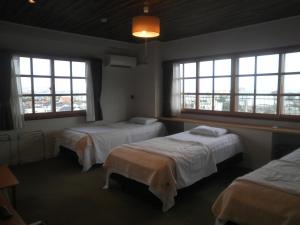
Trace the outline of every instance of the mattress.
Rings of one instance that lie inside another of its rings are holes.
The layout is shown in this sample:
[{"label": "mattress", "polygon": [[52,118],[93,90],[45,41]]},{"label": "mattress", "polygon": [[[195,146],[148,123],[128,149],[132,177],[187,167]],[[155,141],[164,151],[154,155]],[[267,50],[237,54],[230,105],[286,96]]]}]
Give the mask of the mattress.
[{"label": "mattress", "polygon": [[59,153],[59,146],[65,147],[75,152],[78,157],[78,161],[83,167],[83,171],[87,171],[92,165],[99,163],[103,163],[109,154],[111,149],[119,145],[134,142],[145,140],[156,137],[165,135],[165,126],[160,122],[156,122],[151,124],[145,125],[126,122],[119,122],[105,125],[81,127],[77,127],[65,129],[56,140],[56,153]]}]

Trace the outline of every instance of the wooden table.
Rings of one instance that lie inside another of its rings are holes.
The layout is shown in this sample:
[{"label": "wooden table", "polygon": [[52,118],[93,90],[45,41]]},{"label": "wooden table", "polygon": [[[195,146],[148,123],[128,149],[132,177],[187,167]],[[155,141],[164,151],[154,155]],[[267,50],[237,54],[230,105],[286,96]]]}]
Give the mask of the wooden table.
[{"label": "wooden table", "polygon": [[0,189],[12,188],[12,203],[15,208],[16,208],[16,185],[20,183],[19,182],[17,179],[7,166],[0,166]]},{"label": "wooden table", "polygon": [[[3,206],[4,206],[9,209],[9,211],[14,215],[9,218],[4,220],[2,220],[0,218],[0,225],[26,225],[26,224],[20,216],[15,210],[6,198],[0,193],[0,205]],[[1,182],[2,184],[2,181]]]}]

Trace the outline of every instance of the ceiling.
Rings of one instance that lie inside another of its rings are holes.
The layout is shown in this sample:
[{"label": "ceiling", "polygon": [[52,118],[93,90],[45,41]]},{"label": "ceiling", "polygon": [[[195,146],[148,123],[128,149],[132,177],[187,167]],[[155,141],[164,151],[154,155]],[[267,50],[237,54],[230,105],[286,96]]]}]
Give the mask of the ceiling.
[{"label": "ceiling", "polygon": [[[1,0],[0,5],[0,20],[40,27],[56,30],[130,42],[138,42],[138,39],[131,36],[131,18],[142,13],[144,0],[36,0],[37,4],[30,4],[25,0]],[[161,34],[158,39],[161,41],[168,41],[185,37],[218,31],[293,16],[300,15],[300,0],[148,0],[150,7],[150,14],[159,16],[161,20]]]}]

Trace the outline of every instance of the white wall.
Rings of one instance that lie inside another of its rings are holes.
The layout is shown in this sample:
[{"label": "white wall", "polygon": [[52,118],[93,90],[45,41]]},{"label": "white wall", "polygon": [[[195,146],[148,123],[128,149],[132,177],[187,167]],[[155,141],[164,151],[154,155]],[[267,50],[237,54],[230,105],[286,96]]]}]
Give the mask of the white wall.
[{"label": "white wall", "polygon": [[160,43],[155,41],[147,44],[147,55],[145,58],[145,48],[144,44],[139,44],[140,56],[139,55],[140,60],[139,64],[135,69],[135,74],[134,85],[135,89],[134,108],[134,115],[139,116],[148,116],[150,117],[159,116],[159,107],[155,107],[160,103],[159,86],[161,82],[159,82],[161,72],[161,68]]},{"label": "white wall", "polygon": [[162,44],[162,60],[179,59],[193,57],[206,56],[227,53],[233,53],[243,51],[251,51],[260,49],[264,49],[296,45],[300,45],[300,32],[299,28],[300,22],[300,16],[294,17],[243,27],[217,32],[192,37],[168,42]]},{"label": "white wall", "polygon": [[[108,53],[120,54],[137,56],[139,50],[137,45],[129,43],[110,40],[80,35],[61,32],[4,22],[0,22],[0,49],[8,49],[26,53],[41,54],[47,54],[55,56],[84,57],[88,58],[92,57],[97,58],[103,58]],[[104,122],[111,122],[124,120],[131,116],[133,109],[133,102],[130,98],[130,94],[134,94],[134,70],[132,69],[107,67],[103,66],[103,75],[102,96],[101,100],[104,118]],[[85,122],[85,117],[72,117],[70,118],[65,118],[46,120],[41,120],[25,121],[25,127],[20,132],[35,130],[42,130],[46,133],[47,141],[47,155],[52,156],[53,136],[54,132],[67,127],[76,126]],[[13,161],[17,162],[16,151],[16,145],[15,141],[17,131],[9,132],[14,139],[13,144]],[[29,156],[31,150],[27,149]],[[8,158],[5,154],[4,158]]]}]

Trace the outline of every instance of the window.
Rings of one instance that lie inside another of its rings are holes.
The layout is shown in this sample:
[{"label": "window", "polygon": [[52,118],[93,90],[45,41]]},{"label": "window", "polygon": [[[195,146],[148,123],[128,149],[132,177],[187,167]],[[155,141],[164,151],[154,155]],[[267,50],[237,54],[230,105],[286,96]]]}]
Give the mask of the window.
[{"label": "window", "polygon": [[281,87],[280,100],[281,104],[280,111],[281,114],[292,115],[300,115],[300,52],[295,52],[293,53],[288,53],[283,55],[284,61],[283,67],[283,71],[281,75]]},{"label": "window", "polygon": [[183,101],[183,108],[186,109],[213,110],[211,111],[229,111],[230,109],[231,76],[231,59],[219,59],[217,60],[203,61],[190,63],[186,63],[179,65],[183,68],[182,71],[182,79],[183,87],[182,91]]},{"label": "window", "polygon": [[186,108],[192,109],[196,109],[196,63],[192,62],[194,63],[189,63],[181,64],[180,66],[181,76],[183,79],[183,84],[182,82],[183,90],[182,88],[183,96],[183,107]]},{"label": "window", "polygon": [[236,77],[236,89],[235,91],[236,95],[235,104],[236,102],[235,110],[238,112],[254,113],[271,114],[276,114],[277,112],[278,79],[279,73],[279,54],[273,54],[269,55],[264,55],[245,57],[238,58],[238,73]]},{"label": "window", "polygon": [[58,114],[64,112],[78,112],[86,110],[86,73],[85,71],[86,63],[81,61],[63,60],[45,58],[25,57],[18,57],[18,68],[17,73],[20,78],[21,83],[22,103],[25,115]]},{"label": "window", "polygon": [[227,57],[219,58],[206,58],[184,63],[179,63],[180,67],[182,107],[183,112],[205,112],[209,113],[220,112],[227,114],[250,116],[275,118],[287,116],[300,116],[300,51],[289,51],[275,50],[264,54],[262,53],[242,55],[234,54]]}]

